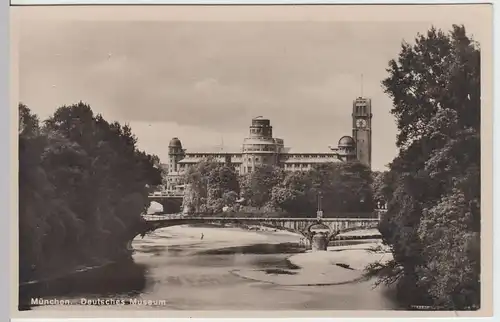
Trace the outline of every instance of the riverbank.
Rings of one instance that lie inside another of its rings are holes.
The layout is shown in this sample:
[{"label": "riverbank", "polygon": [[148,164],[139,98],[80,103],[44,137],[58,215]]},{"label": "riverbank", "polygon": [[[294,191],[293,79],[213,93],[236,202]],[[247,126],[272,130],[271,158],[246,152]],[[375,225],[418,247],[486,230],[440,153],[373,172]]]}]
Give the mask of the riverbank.
[{"label": "riverbank", "polygon": [[[383,263],[392,259],[392,255],[388,250],[383,248],[381,242],[372,242],[363,244],[328,247],[328,251],[307,252],[290,256],[286,259],[290,264],[291,269],[270,271],[268,270],[234,270],[233,273],[243,278],[256,281],[285,286],[307,286],[338,285],[360,281],[365,279],[364,274],[364,270],[367,265],[377,262]],[[373,250],[381,249],[377,251]]]},{"label": "riverbank", "polygon": [[[89,276],[93,275],[98,276],[107,271],[113,271],[113,267],[117,265],[128,265],[133,263],[132,255],[133,251],[129,249],[124,249],[122,253],[114,258],[105,258],[97,260],[95,259],[86,265],[83,264],[65,267],[59,267],[59,269],[52,269],[49,273],[43,274],[36,279],[20,282],[18,285],[18,302],[19,310],[24,310],[29,309],[31,298],[38,298],[44,296],[58,296],[62,294],[69,294],[73,292],[72,288],[79,289],[83,287],[74,282],[78,280],[80,276]],[[86,289],[85,284],[83,288]]]}]

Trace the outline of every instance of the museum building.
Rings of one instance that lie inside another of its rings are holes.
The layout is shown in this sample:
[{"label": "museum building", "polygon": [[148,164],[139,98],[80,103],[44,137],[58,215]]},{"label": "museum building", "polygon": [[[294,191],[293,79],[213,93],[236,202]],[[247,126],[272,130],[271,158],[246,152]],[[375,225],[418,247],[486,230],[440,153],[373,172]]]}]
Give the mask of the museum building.
[{"label": "museum building", "polygon": [[360,97],[353,101],[352,114],[352,136],[341,136],[336,147],[328,147],[328,151],[320,153],[305,152],[294,152],[290,147],[285,147],[283,139],[273,137],[273,130],[270,120],[260,117],[254,118],[249,128],[249,136],[243,139],[241,151],[189,152],[184,149],[179,138],[170,139],[168,150],[169,158],[166,167],[167,171],[166,186],[166,191],[178,191],[183,189],[179,184],[182,177],[187,168],[209,158],[218,162],[224,163],[232,167],[239,174],[245,174],[253,171],[256,167],[264,165],[273,165],[281,167],[287,171],[306,171],[317,164],[335,162],[346,162],[357,160],[371,168],[372,115],[371,110],[371,100]]}]

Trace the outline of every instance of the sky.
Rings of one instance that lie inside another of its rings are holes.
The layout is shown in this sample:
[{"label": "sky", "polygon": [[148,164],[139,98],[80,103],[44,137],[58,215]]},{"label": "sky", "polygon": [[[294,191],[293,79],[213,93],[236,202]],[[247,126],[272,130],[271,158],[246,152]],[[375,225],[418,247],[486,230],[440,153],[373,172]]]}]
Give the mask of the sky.
[{"label": "sky", "polygon": [[394,118],[390,113],[392,102],[382,89],[381,82],[388,75],[386,68],[390,59],[397,58],[403,40],[412,42],[417,33],[426,31],[432,25],[450,30],[452,23],[462,23],[474,35],[474,15],[461,14],[452,19],[446,15],[428,20],[424,15],[421,21],[396,22],[344,21],[163,21],[76,21],[57,19],[23,19],[18,29],[19,99],[44,120],[60,106],[84,101],[107,120],[128,123],[137,137],[139,148],[159,156],[166,163],[169,139],[177,136],[188,151],[211,148],[223,144],[226,150],[238,149],[249,132],[248,127],[253,117],[262,116],[271,120],[275,137],[283,138],[286,145],[297,151],[328,151],[328,146],[335,146],[342,135],[351,135],[352,100],[361,95],[372,99],[372,168],[379,171],[397,155],[395,143],[397,130]]}]

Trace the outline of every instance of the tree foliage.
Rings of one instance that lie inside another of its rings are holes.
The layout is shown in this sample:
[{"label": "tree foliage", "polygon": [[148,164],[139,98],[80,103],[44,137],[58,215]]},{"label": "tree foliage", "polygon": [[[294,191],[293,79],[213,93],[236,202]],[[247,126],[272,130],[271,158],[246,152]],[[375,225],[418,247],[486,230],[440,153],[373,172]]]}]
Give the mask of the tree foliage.
[{"label": "tree foliage", "polygon": [[372,174],[372,191],[374,203],[377,204],[379,203],[382,204],[386,203],[391,197],[393,193],[394,188],[392,184],[393,180],[393,173],[386,171],[373,171]]},{"label": "tree foliage", "polygon": [[395,116],[399,131],[396,144],[400,149],[399,155],[391,163],[385,186],[392,195],[388,205],[388,211],[381,222],[381,231],[386,242],[392,246],[395,262],[403,268],[403,277],[397,280],[399,287],[409,303],[428,303],[448,309],[467,309],[479,307],[479,245],[478,238],[480,231],[480,50],[478,44],[468,37],[464,27],[455,25],[449,34],[432,28],[424,35],[418,35],[413,45],[404,42],[398,59],[389,61],[388,76],[382,83],[386,93],[392,98],[394,107],[391,112]]},{"label": "tree foliage", "polygon": [[71,269],[77,266],[93,265],[129,255],[126,245],[134,226],[140,219],[141,214],[149,204],[147,187],[161,184],[162,174],[157,157],[149,155],[137,149],[136,139],[127,125],[123,126],[116,122],[110,124],[99,115],[94,115],[90,107],[82,102],[74,105],[60,107],[42,126],[37,117],[23,104],[19,104],[19,206],[20,280],[24,281],[41,277],[49,273]]},{"label": "tree foliage", "polygon": [[306,171],[286,172],[281,168],[274,166],[263,166],[257,167],[250,173],[237,177],[233,169],[228,167],[213,160],[207,159],[191,167],[186,171],[184,179],[188,183],[184,197],[183,206],[188,208],[190,213],[220,213],[225,206],[231,207],[235,211],[238,206],[237,200],[242,199],[241,210],[261,215],[268,213],[286,213],[296,216],[316,216],[318,196],[321,194],[323,202],[322,210],[329,212],[371,212],[373,208],[373,202],[371,185],[372,179],[370,169],[359,163],[335,163],[320,165]]},{"label": "tree foliage", "polygon": [[373,203],[371,183],[372,183],[371,172],[367,167],[357,162],[350,162],[348,163],[327,163],[316,166],[306,172],[294,172],[288,173],[283,181],[272,190],[272,200],[275,204],[288,212],[296,214],[314,214],[318,206],[318,198],[321,197],[322,201],[321,209],[326,212],[338,213],[343,212],[371,212],[373,209]]},{"label": "tree foliage", "polygon": [[268,205],[271,200],[272,189],[285,179],[285,172],[281,167],[265,165],[255,167],[253,171],[240,177],[241,196],[246,200],[248,205],[260,208]]},{"label": "tree foliage", "polygon": [[224,206],[233,206],[236,202],[239,191],[239,185],[237,176],[233,169],[224,164],[219,163],[212,159],[208,159],[200,162],[194,166],[188,168],[184,176],[184,180],[186,188],[183,200],[183,208],[187,208],[189,213],[218,213],[222,212]]}]

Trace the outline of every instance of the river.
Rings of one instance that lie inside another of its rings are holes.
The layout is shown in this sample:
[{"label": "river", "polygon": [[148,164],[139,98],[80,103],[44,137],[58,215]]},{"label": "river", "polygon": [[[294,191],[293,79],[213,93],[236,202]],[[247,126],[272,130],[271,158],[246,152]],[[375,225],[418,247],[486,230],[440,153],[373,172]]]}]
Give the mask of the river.
[{"label": "river", "polygon": [[[124,309],[172,310],[385,310],[398,308],[383,287],[373,288],[373,281],[348,282],[337,285],[315,286],[296,286],[292,279],[299,280],[316,279],[322,275],[328,280],[329,271],[320,271],[316,266],[297,275],[302,269],[291,264],[286,259],[304,251],[297,246],[300,236],[285,232],[259,232],[233,228],[199,227],[177,226],[158,230],[143,238],[137,237],[132,244],[134,250],[133,263],[110,266],[103,272],[78,277],[62,283],[66,288],[63,292],[58,288],[57,300],[69,300],[63,304],[34,306],[34,310],[70,309],[77,310],[78,306],[87,305],[94,299],[125,300],[127,305],[119,305]],[[116,309],[116,305],[99,305],[96,309]],[[130,299],[134,299],[145,302],[130,303]],[[258,277],[248,279],[245,275]],[[266,277],[259,280],[262,274]]]}]

